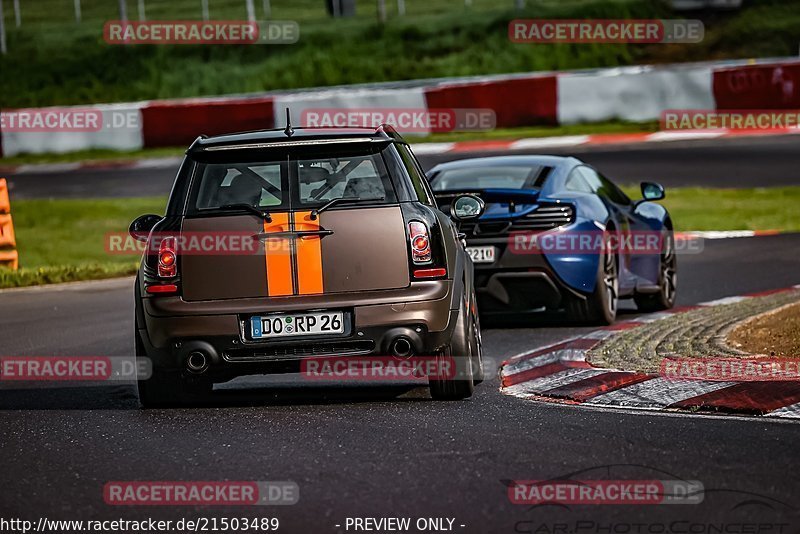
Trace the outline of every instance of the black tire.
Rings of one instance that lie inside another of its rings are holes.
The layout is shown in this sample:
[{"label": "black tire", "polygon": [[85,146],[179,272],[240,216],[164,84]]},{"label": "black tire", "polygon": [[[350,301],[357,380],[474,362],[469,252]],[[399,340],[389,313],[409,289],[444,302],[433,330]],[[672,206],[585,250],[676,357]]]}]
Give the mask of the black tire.
[{"label": "black tire", "polygon": [[674,234],[670,229],[665,238],[664,243],[663,251],[660,257],[658,285],[659,285],[659,292],[650,294],[638,294],[634,296],[634,300],[639,311],[644,312],[653,312],[666,310],[672,308],[675,303],[677,288],[677,256],[675,250]]},{"label": "black tire", "polygon": [[472,326],[467,324],[469,316],[469,310],[462,309],[457,320],[451,342],[437,358],[437,370],[447,369],[446,365],[455,365],[454,373],[443,372],[429,379],[431,397],[436,400],[461,400],[471,397],[474,391],[474,381],[472,345],[470,341]]},{"label": "black tire", "polygon": [[483,366],[482,343],[480,320],[477,308],[477,302],[473,293],[472,300],[473,303],[470,309],[472,320],[472,333],[470,341],[472,345],[472,350],[473,360],[472,364],[473,380],[473,385],[477,386],[485,380],[485,374]]},{"label": "black tire", "polygon": [[584,298],[572,296],[567,296],[566,308],[570,318],[579,323],[594,325],[610,325],[616,320],[619,298],[618,264],[617,257],[609,243],[610,235],[604,234],[605,249],[600,252],[595,288],[593,292]]}]

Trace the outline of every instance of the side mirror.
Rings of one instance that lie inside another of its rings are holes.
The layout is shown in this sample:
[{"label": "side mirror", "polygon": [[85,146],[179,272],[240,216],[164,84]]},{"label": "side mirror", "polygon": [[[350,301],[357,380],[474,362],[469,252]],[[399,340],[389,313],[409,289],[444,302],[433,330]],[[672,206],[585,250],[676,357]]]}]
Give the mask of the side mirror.
[{"label": "side mirror", "polygon": [[641,190],[644,201],[653,201],[660,200],[665,198],[665,191],[663,186],[657,183],[651,182],[641,182]]},{"label": "side mirror", "polygon": [[135,239],[139,241],[146,242],[154,226],[164,218],[162,216],[151,214],[143,215],[135,219],[129,226],[129,234]]},{"label": "side mirror", "polygon": [[465,194],[456,197],[452,202],[450,211],[451,217],[457,221],[467,221],[477,219],[483,214],[485,207],[483,200],[476,196]]}]

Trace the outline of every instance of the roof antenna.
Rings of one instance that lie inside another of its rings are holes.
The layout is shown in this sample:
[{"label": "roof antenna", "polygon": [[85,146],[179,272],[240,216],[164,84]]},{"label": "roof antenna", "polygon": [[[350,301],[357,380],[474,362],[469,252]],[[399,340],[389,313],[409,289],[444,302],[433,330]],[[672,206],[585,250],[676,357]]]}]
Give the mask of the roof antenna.
[{"label": "roof antenna", "polygon": [[287,137],[291,137],[293,135],[294,131],[291,124],[290,111],[288,107],[286,109],[286,127],[284,131],[284,132]]}]

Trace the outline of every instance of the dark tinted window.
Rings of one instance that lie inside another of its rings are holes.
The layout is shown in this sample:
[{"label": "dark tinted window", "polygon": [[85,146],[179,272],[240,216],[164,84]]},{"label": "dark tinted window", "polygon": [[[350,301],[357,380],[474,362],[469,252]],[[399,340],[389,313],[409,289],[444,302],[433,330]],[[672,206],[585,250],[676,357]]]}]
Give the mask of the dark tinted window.
[{"label": "dark tinted window", "polygon": [[380,153],[365,154],[337,152],[296,158],[291,155],[276,155],[272,161],[208,163],[199,165],[198,169],[193,206],[195,210],[206,210],[234,204],[245,204],[260,208],[306,208],[320,205],[337,198],[356,198],[379,199],[386,203],[397,202],[394,189]]},{"label": "dark tinted window", "polygon": [[442,191],[464,189],[484,189],[491,188],[526,189],[535,187],[542,175],[546,176],[550,169],[542,166],[530,166],[506,165],[504,166],[488,166],[448,169],[438,174],[432,186],[435,191]]},{"label": "dark tinted window", "polygon": [[599,175],[603,186],[603,193],[613,202],[622,205],[627,205],[631,204],[631,200],[627,195],[608,179],[601,175]]}]

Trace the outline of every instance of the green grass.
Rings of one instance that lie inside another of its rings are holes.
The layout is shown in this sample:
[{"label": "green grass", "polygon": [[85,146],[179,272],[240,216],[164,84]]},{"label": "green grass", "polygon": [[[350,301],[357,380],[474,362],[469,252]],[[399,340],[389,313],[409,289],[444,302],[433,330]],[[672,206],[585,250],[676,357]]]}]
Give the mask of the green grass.
[{"label": "green grass", "polygon": [[[508,22],[515,18],[673,18],[666,2],[651,0],[527,0],[527,8],[521,12],[513,11],[513,0],[475,0],[469,10],[461,0],[406,0],[407,16],[395,16],[395,0],[386,0],[391,14],[388,24],[377,24],[373,0],[359,0],[359,15],[352,19],[331,20],[323,11],[324,0],[272,0],[272,19],[298,21],[302,30],[299,42],[293,45],[259,46],[111,46],[102,41],[103,22],[119,18],[115,1],[84,0],[83,23],[75,24],[70,0],[22,1],[23,27],[16,29],[10,2],[6,2],[9,54],[0,59],[0,107],[6,108],[213,95],[392,80],[593,67],[609,67],[641,63],[789,55],[797,53],[797,35],[800,28],[800,0],[763,0],[740,11],[706,16],[707,35],[704,43],[689,45],[565,44],[539,45],[510,43],[507,37]],[[200,19],[199,0],[146,0],[149,19]],[[245,16],[243,0],[215,0],[210,3],[212,19],[241,19]],[[128,0],[129,18],[136,20],[136,0]]]},{"label": "green grass", "polygon": [[[730,189],[690,188],[667,188],[665,199],[661,202],[670,212],[677,231],[740,230],[767,230],[800,231],[800,212],[797,208],[800,203],[800,187],[778,187],[776,188]],[[642,198],[638,187],[623,187],[627,194],[634,199]]]},{"label": "green grass", "polygon": [[[136,217],[145,213],[163,213],[167,199],[160,197],[150,198],[78,200],[16,200],[12,206],[21,269],[16,272],[0,269],[0,288],[104,278],[134,274],[140,259],[135,255],[109,255],[105,246],[108,234],[127,231],[128,224]],[[661,202],[670,210],[677,230],[771,230],[800,231],[800,213],[795,207],[800,204],[800,187],[738,189],[677,188],[667,189],[667,199]],[[639,198],[638,188],[625,187],[626,192],[633,198]]]},{"label": "green grass", "polygon": [[[640,132],[655,132],[658,128],[658,122],[633,123],[609,122],[593,124],[579,125],[503,128],[485,132],[456,132],[436,134],[422,137],[407,136],[407,140],[412,143],[472,141],[477,140],[514,140],[524,138],[587,134],[606,134]],[[89,150],[58,154],[24,154],[0,159],[0,165],[14,165],[93,161],[130,160],[134,159],[179,156],[185,152],[186,147],[175,147],[173,148],[155,148],[133,151]]]},{"label": "green grass", "polygon": [[109,234],[126,232],[131,221],[139,215],[147,213],[163,213],[166,203],[166,198],[151,198],[80,200],[12,200],[12,213],[21,268],[16,273],[0,268],[0,287],[14,287],[81,280],[107,278],[135,273],[140,258],[135,255],[115,255],[106,253],[106,239]]}]

